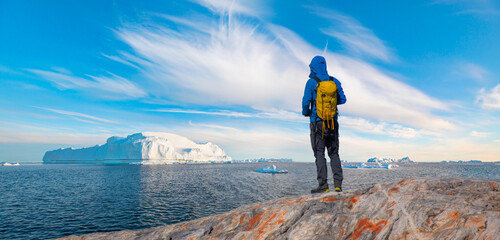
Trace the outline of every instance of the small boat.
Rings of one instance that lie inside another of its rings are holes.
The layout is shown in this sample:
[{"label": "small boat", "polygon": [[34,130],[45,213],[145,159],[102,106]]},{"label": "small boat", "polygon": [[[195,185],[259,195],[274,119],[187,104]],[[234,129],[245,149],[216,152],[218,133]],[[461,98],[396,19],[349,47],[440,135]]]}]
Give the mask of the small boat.
[{"label": "small boat", "polygon": [[267,173],[287,173],[289,172],[285,169],[277,169],[275,165],[271,165],[273,166],[267,166],[253,171],[256,171],[254,172]]}]

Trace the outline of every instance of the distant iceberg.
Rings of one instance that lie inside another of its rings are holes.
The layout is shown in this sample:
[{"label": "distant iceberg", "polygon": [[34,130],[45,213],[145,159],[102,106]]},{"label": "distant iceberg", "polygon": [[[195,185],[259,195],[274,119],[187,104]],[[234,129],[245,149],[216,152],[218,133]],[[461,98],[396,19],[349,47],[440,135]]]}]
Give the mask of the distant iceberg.
[{"label": "distant iceberg", "polygon": [[365,169],[392,169],[400,166],[397,165],[395,164],[383,164],[379,163],[375,164],[370,164],[362,163],[358,165],[343,165],[342,168],[346,168]]},{"label": "distant iceberg", "polygon": [[271,165],[273,166],[267,166],[253,171],[256,171],[254,172],[267,173],[288,173],[288,170],[284,169],[277,169],[275,165]]},{"label": "distant iceberg", "polygon": [[384,164],[395,163],[403,164],[410,163],[415,163],[409,157],[405,157],[400,159],[382,158],[378,157],[374,157],[367,160],[368,163],[380,163]]},{"label": "distant iceberg", "polygon": [[218,163],[231,162],[232,158],[226,155],[224,151],[218,146],[210,142],[204,143],[196,143],[185,137],[174,134],[161,132],[143,132],[130,135],[125,138],[121,137],[110,137],[105,144],[92,147],[77,149],[70,148],[47,151],[43,158],[43,163],[112,163],[149,164],[195,163]]},{"label": "distant iceberg", "polygon": [[3,166],[20,166],[20,164],[18,163],[14,163],[2,162],[0,165]]}]

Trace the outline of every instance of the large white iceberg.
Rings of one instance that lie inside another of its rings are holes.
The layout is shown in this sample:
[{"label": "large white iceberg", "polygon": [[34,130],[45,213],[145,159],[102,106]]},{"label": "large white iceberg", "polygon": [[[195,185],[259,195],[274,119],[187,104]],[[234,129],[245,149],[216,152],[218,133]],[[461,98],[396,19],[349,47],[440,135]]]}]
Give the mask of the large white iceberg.
[{"label": "large white iceberg", "polygon": [[230,162],[232,159],[218,146],[210,142],[204,143],[196,143],[185,137],[174,134],[161,132],[143,132],[130,135],[125,138],[121,137],[110,137],[105,144],[92,147],[77,149],[72,148],[60,149],[46,152],[43,158],[43,163],[122,163],[145,164],[193,163],[224,162]]}]

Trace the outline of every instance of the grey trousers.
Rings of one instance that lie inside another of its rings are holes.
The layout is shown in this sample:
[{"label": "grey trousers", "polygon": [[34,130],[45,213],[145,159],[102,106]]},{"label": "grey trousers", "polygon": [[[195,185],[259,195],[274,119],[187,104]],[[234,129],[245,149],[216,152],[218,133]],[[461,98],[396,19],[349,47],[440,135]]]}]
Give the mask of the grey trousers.
[{"label": "grey trousers", "polygon": [[322,120],[315,123],[310,123],[310,135],[312,148],[314,153],[317,170],[317,178],[319,186],[322,186],[327,183],[328,176],[327,173],[327,168],[325,154],[325,146],[329,157],[331,161],[331,166],[333,174],[334,183],[334,187],[342,187],[343,175],[340,159],[338,154],[339,148],[339,133],[338,129],[339,127],[338,122],[336,119],[334,122],[334,130],[325,131],[322,136]]}]

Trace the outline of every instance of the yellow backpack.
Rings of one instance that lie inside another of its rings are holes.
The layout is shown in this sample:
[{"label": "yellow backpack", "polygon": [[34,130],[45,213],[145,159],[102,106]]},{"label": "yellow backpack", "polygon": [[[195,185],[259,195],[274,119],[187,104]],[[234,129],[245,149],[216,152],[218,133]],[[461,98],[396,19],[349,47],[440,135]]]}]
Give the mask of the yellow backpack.
[{"label": "yellow backpack", "polygon": [[332,77],[327,81],[322,81],[317,77],[313,77],[318,83],[315,91],[317,95],[315,103],[316,105],[317,116],[323,120],[322,136],[325,131],[325,127],[328,129],[334,129],[334,117],[336,113],[337,109],[337,87]]}]

